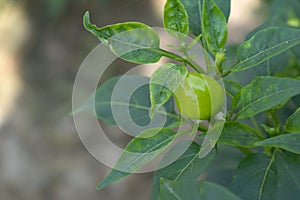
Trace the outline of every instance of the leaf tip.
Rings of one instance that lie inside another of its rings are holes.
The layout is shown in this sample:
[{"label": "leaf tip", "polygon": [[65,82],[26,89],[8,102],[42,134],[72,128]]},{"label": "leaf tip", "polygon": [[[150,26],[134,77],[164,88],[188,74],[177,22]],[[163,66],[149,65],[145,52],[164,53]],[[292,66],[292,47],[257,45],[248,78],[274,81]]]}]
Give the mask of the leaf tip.
[{"label": "leaf tip", "polygon": [[90,16],[89,11],[86,11],[83,18],[83,24],[86,29],[88,29],[88,27],[90,23]]},{"label": "leaf tip", "polygon": [[97,184],[96,190],[100,190],[106,186],[103,182],[102,180],[98,185]]},{"label": "leaf tip", "polygon": [[102,180],[96,187],[96,190],[100,190],[109,185],[113,183],[111,182],[110,182],[108,177],[109,177],[110,174]]}]

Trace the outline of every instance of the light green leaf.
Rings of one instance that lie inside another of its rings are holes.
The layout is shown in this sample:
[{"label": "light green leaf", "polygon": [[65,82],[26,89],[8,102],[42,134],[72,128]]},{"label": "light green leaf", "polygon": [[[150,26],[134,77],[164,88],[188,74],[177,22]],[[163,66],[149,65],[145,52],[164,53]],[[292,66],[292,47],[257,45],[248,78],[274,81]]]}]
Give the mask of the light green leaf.
[{"label": "light green leaf", "polygon": [[224,49],[227,38],[228,33],[226,19],[222,11],[214,1],[215,0],[203,0],[202,13],[202,32],[205,39],[207,43],[209,50],[216,55],[216,53],[225,51],[224,50]]},{"label": "light green leaf", "polygon": [[238,60],[238,63],[232,67],[231,71],[240,71],[252,68],[265,61],[275,56],[280,54],[289,49],[299,44],[300,44],[300,29],[284,27],[269,27],[254,34],[249,40],[242,43],[238,50],[237,56]]},{"label": "light green leaf", "polygon": [[160,107],[167,103],[170,98],[172,97],[173,93],[183,82],[188,73],[187,68],[183,65],[178,65],[170,63],[168,63],[161,66],[155,71],[151,77],[149,86],[150,88],[150,94],[151,106],[150,115],[152,118],[156,111],[157,112]]},{"label": "light green leaf", "polygon": [[259,113],[270,109],[286,101],[290,98],[300,93],[300,81],[296,79],[289,78],[269,77],[268,76],[262,77],[260,76],[255,78],[252,82],[240,90],[234,97],[232,107],[233,110],[239,108],[238,114],[238,118],[246,118],[250,117]]},{"label": "light green leaf", "polygon": [[255,146],[254,144],[260,140],[260,138],[256,135],[258,135],[256,130],[248,126],[248,125],[237,122],[226,122],[223,129],[222,133],[219,139],[219,142],[230,145],[234,146],[250,148]]},{"label": "light green leaf", "polygon": [[243,160],[242,160],[237,169],[231,186],[231,190],[240,197],[244,200],[265,200],[276,199],[276,195],[277,179],[276,169],[274,165],[274,157],[270,158],[262,154],[252,154]]},{"label": "light green leaf", "polygon": [[[202,31],[201,30],[201,18],[200,11],[202,10],[201,5],[203,4],[203,0],[180,0],[181,2],[184,6],[187,12],[189,19],[189,26],[190,32],[196,36],[200,35]],[[227,20],[227,22],[230,14],[230,7],[231,1],[229,0],[215,0],[216,4],[220,7],[223,12]]]},{"label": "light green leaf", "polygon": [[114,168],[99,184],[97,187],[98,190],[111,184],[129,175],[137,170],[141,167],[148,163],[152,160],[170,145],[176,136],[177,133],[171,130],[166,128],[160,129],[150,129],[145,131],[141,134],[133,139],[127,146],[124,150],[117,162]]},{"label": "light green leaf", "polygon": [[199,155],[200,158],[203,158],[207,156],[215,146],[218,141],[220,136],[222,132],[223,127],[225,122],[225,119],[219,118],[221,119],[216,120],[212,126],[207,132],[202,143]]},{"label": "light green leaf", "polygon": [[241,199],[227,189],[222,186],[206,181],[177,181],[177,182],[166,179],[162,179],[161,178],[160,183],[161,190],[159,194],[159,200],[200,200],[198,199],[205,200],[220,200],[218,199],[227,200],[239,200]]},{"label": "light green leaf", "polygon": [[174,108],[174,101],[172,97],[164,106],[165,112],[158,111],[154,118],[151,121],[149,114],[151,105],[150,100],[149,81],[148,77],[132,75],[113,77],[102,84],[90,98],[78,109],[74,112],[78,112],[86,110],[96,114],[96,116],[107,124],[112,125],[117,125],[124,130],[136,136],[144,130],[151,128],[164,127],[176,122],[178,122],[179,117],[176,114]]},{"label": "light green leaf", "polygon": [[189,32],[189,25],[188,16],[186,11],[184,7],[179,0],[167,0],[167,1],[164,7],[164,26],[169,33],[173,36],[179,38],[184,38]]},{"label": "light green leaf", "polygon": [[285,126],[285,130],[286,132],[295,133],[300,133],[300,108],[298,108],[287,120]]},{"label": "light green leaf", "polygon": [[300,133],[291,133],[289,134],[285,134],[274,137],[260,141],[255,144],[257,146],[269,146],[274,147],[281,148],[288,151],[298,154],[300,154]]},{"label": "light green leaf", "polygon": [[90,22],[89,12],[86,12],[83,21],[84,27],[100,40],[103,43],[109,46],[112,51],[118,56],[128,61],[140,64],[149,63],[155,63],[160,60],[162,54],[157,50],[160,44],[160,40],[158,34],[152,29],[148,26],[144,24],[137,22],[130,22],[115,24],[99,28]]},{"label": "light green leaf", "polygon": [[[152,188],[151,199],[153,200],[157,199],[159,191],[159,182],[160,178],[165,178],[174,181],[186,180],[190,181],[195,180],[200,176],[213,160],[215,158],[216,152],[214,149],[209,155],[204,158],[200,159],[199,156],[200,146],[196,143],[193,142],[186,152],[180,156],[180,158],[168,166],[158,170],[155,174],[153,183]],[[170,154],[177,150],[174,148],[180,148],[179,143],[172,148],[165,156],[164,159],[168,159]]]},{"label": "light green leaf", "polygon": [[300,183],[300,163],[299,156],[288,154],[278,151],[276,153],[276,157],[275,161],[276,165],[278,178],[277,191],[277,198],[278,200],[282,199],[295,200],[299,199]]}]

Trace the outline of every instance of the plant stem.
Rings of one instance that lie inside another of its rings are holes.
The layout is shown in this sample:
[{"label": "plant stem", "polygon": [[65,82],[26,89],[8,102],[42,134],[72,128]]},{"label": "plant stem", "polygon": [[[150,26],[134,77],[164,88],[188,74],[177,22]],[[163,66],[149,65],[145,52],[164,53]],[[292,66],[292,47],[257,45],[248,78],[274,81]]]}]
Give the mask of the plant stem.
[{"label": "plant stem", "polygon": [[227,71],[222,73],[222,75],[221,75],[223,78],[227,76],[231,73],[231,70],[229,70]]},{"label": "plant stem", "polygon": [[221,75],[223,73],[222,64],[226,58],[226,57],[225,53],[221,52],[217,52],[219,53],[216,53],[215,58],[215,65],[218,69]]},{"label": "plant stem", "polygon": [[201,73],[205,73],[205,71],[198,65],[194,62],[190,60],[188,60],[174,53],[161,49],[157,49],[159,52],[160,53],[164,56],[170,58],[174,60],[183,62],[187,64],[197,71],[197,72]]},{"label": "plant stem", "polygon": [[198,44],[198,40],[199,42],[202,37],[202,34],[199,35],[193,40],[192,41],[187,47],[188,50],[192,48],[197,42]]}]

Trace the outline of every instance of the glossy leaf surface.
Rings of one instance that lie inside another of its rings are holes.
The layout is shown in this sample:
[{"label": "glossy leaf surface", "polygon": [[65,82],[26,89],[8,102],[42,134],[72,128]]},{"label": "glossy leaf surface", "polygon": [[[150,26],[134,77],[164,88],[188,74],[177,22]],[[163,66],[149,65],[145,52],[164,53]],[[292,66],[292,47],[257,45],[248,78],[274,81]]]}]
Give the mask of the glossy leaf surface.
[{"label": "glossy leaf surface", "polygon": [[185,36],[189,33],[189,22],[187,13],[184,7],[180,1],[178,0],[167,0],[167,1],[164,7],[164,26],[171,35],[178,38],[182,38]]},{"label": "glossy leaf surface", "polygon": [[255,143],[258,142],[260,138],[257,135],[257,134],[256,130],[248,126],[248,125],[237,122],[226,122],[223,129],[222,133],[219,139],[219,142],[234,146],[251,148],[249,147],[255,147]]},{"label": "glossy leaf surface", "polygon": [[172,142],[175,137],[177,133],[169,129],[165,128],[160,130],[158,129],[150,129],[145,131],[141,134],[133,139],[126,147],[117,162],[114,168],[100,183],[97,187],[98,190],[113,183],[116,181],[125,177],[139,169],[141,167],[148,163],[160,153]]},{"label": "glossy leaf surface", "polygon": [[285,51],[299,44],[300,44],[300,29],[284,27],[269,27],[258,32],[253,35],[249,40],[242,43],[238,50],[237,57],[239,62],[230,70],[235,71],[240,71],[252,68],[265,61],[284,52]]},{"label": "glossy leaf surface", "polygon": [[215,54],[219,52],[223,52],[227,38],[228,32],[226,19],[222,11],[214,1],[215,0],[203,0],[202,13],[202,32],[205,39],[207,43],[207,45],[210,51]]},{"label": "glossy leaf surface", "polygon": [[270,138],[264,140],[256,143],[257,146],[268,146],[281,148],[288,151],[295,153],[300,154],[300,133],[292,133],[288,134],[285,134]]},{"label": "glossy leaf surface", "polygon": [[238,108],[239,110],[237,114],[239,118],[245,118],[250,117],[259,113],[270,109],[286,101],[290,98],[300,93],[300,81],[296,79],[288,78],[269,77],[269,76],[264,77],[260,76],[255,78],[252,82],[240,90],[234,97],[232,105],[234,109]]},{"label": "glossy leaf surface", "polygon": [[[152,200],[157,199],[159,193],[160,187],[160,179],[163,178],[174,181],[186,180],[189,181],[196,180],[200,176],[213,160],[216,154],[216,151],[212,151],[207,157],[200,159],[199,156],[200,146],[196,143],[193,142],[186,152],[179,157],[176,161],[164,168],[160,169],[155,173],[154,180],[152,188],[151,198]],[[167,160],[169,156],[173,152],[172,148],[165,156]],[[177,148],[176,146],[173,148]]]},{"label": "glossy leaf surface", "polygon": [[161,58],[162,54],[157,50],[160,44],[160,40],[158,34],[152,29],[148,26],[144,24],[137,22],[130,22],[115,24],[99,28],[95,25],[90,23],[90,17],[87,11],[84,16],[84,27],[100,40],[103,43],[109,46],[114,53],[118,56],[128,61],[140,64],[151,63],[156,63]]}]

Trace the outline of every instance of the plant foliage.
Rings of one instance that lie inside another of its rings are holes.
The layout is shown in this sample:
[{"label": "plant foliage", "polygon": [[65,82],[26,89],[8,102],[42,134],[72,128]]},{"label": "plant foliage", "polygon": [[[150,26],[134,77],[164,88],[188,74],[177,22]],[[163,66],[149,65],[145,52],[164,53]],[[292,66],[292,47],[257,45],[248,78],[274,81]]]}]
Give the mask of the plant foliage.
[{"label": "plant foliage", "polygon": [[[163,56],[173,60],[160,66],[150,78],[138,76],[126,76],[121,90],[125,92],[140,79],[145,79],[147,84],[132,94],[130,102],[112,99],[112,92],[121,77],[114,77],[100,86],[90,99],[95,100],[93,105],[90,100],[82,106],[81,110],[94,106],[96,116],[109,125],[118,125],[111,109],[129,108],[130,118],[122,117],[121,129],[130,131],[129,118],[143,127],[158,118],[157,123],[139,131],[127,146],[109,175],[98,185],[97,190],[105,187],[133,173],[154,159],[163,152],[179,137],[185,134],[199,135],[180,156],[169,165],[156,171],[154,177],[151,199],[171,200],[176,199],[188,200],[195,199],[211,200],[226,199],[230,200],[239,199],[251,200],[284,199],[294,200],[299,199],[300,189],[300,107],[299,99],[300,89],[300,4],[298,0],[269,0],[271,16],[264,24],[252,31],[238,47],[234,56],[228,52],[226,44],[228,33],[227,24],[230,12],[230,0],[167,0],[164,7],[164,27],[171,36],[180,39],[180,46],[174,48],[178,53],[170,52],[160,47],[160,38],[156,31],[143,23],[135,22],[128,22],[110,25],[99,28],[90,22],[89,12],[85,13],[83,21],[84,27],[103,43],[109,47],[114,54],[127,61],[140,64],[157,63]],[[223,78],[228,102],[226,115],[224,121],[214,118],[204,123],[181,116],[174,107],[174,91],[182,85],[190,67],[198,73],[205,73],[188,53],[195,43],[201,44],[204,49],[206,57],[212,56],[213,64],[206,59],[209,73],[213,70],[217,71],[208,75],[219,75]],[[230,185],[219,185],[203,179],[207,169],[218,155],[218,146],[221,142],[246,154],[236,169]],[[180,123],[191,124],[190,128],[179,132],[175,129]],[[216,137],[201,145],[201,138],[215,133]],[[238,77],[246,77],[249,73],[255,75],[249,81],[238,81]],[[175,150],[177,143],[165,155],[161,162],[168,158]],[[225,57],[233,57],[236,62],[228,65]],[[189,44],[185,43],[187,36],[193,37],[194,41]],[[166,120],[162,127],[158,122],[165,116]],[[213,127],[207,126],[208,122],[215,122]],[[221,130],[221,136],[217,135],[217,130]]]}]

